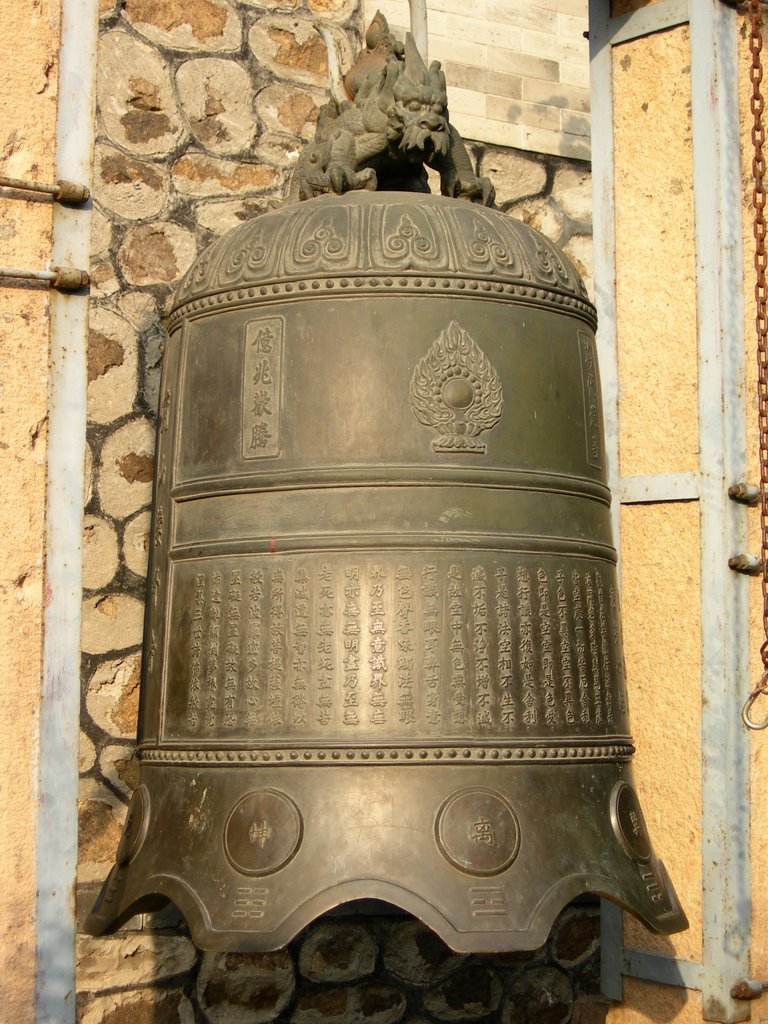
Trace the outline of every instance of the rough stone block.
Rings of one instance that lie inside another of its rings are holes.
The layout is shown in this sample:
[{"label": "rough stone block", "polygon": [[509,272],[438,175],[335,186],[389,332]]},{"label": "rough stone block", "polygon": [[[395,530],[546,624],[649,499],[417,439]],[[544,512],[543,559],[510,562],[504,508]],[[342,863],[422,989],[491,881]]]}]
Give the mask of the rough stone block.
[{"label": "rough stone block", "polygon": [[81,780],[78,804],[78,880],[86,882],[103,880],[113,861],[122,830],[126,808],[100,779],[86,778]]},{"label": "rough stone block", "polygon": [[225,0],[185,0],[173,3],[166,0],[129,0],[125,5],[125,15],[138,32],[153,42],[179,50],[217,52],[238,50],[241,40],[241,28],[240,21],[232,5]]},{"label": "rough stone block", "polygon": [[569,978],[562,972],[552,967],[540,967],[521,973],[511,984],[502,1009],[501,1024],[566,1024],[570,1020],[573,1004],[573,995]]},{"label": "rough stone block", "polygon": [[115,268],[109,256],[105,256],[92,259],[89,271],[90,281],[90,295],[92,299],[106,298],[116,293],[120,287]]},{"label": "rough stone block", "polygon": [[127,320],[101,305],[94,302],[91,307],[87,358],[88,380],[88,418],[90,422],[104,424],[112,422],[132,412],[135,400],[138,381],[138,343],[135,329]]},{"label": "rough stone block", "polygon": [[594,298],[594,251],[593,240],[590,235],[573,235],[563,247],[564,252],[572,261],[582,277],[590,297]]},{"label": "rough stone block", "polygon": [[545,187],[547,179],[547,171],[545,163],[537,156],[530,156],[516,151],[489,147],[483,152],[480,163],[480,174],[490,177],[496,189],[496,203],[500,206],[522,199],[538,195]]},{"label": "rough stone block", "polygon": [[327,94],[320,91],[305,89],[281,83],[268,86],[257,93],[255,105],[258,114],[267,129],[275,132],[288,134],[306,139],[313,137],[319,108],[328,100]]},{"label": "rough stone block", "polygon": [[513,205],[506,211],[508,215],[520,220],[542,233],[553,241],[559,243],[563,234],[564,220],[563,216],[557,205],[547,198],[527,200]]},{"label": "rough stone block", "polygon": [[86,441],[84,457],[84,478],[83,501],[84,507],[89,505],[93,496],[93,454],[89,443]]},{"label": "rough stone block", "polygon": [[94,745],[90,738],[81,730],[79,739],[78,758],[78,770],[81,774],[89,771],[94,766],[96,759],[96,750]]},{"label": "rough stone block", "polygon": [[138,335],[139,373],[139,386],[138,399],[143,402],[147,409],[155,412],[158,406],[159,388],[159,380],[166,337],[162,327],[160,309],[153,295],[146,292],[128,291],[121,296],[118,302],[120,312],[133,326]]},{"label": "rough stone block", "polygon": [[253,93],[250,76],[244,67],[234,61],[217,58],[198,58],[187,61],[180,66],[176,74],[176,82],[183,111],[187,118],[192,134],[205,149],[218,155],[235,155],[247,149],[252,143],[257,128],[252,111]]},{"label": "rough stone block", "polygon": [[210,1024],[263,1024],[276,1018],[289,1002],[294,990],[294,969],[289,951],[283,950],[278,952],[258,955],[231,953],[204,953],[196,990],[199,1002]]},{"label": "rough stone block", "polygon": [[171,222],[158,221],[137,226],[127,233],[119,252],[120,265],[127,282],[137,285],[146,285],[170,283],[179,279],[192,263],[196,254],[196,241],[193,233],[189,230]]},{"label": "rough stone block", "polygon": [[422,986],[431,985],[441,981],[462,965],[466,957],[452,951],[435,933],[417,920],[410,920],[396,925],[387,937],[384,949],[384,966],[394,976],[413,985]]},{"label": "rough stone block", "polygon": [[283,177],[276,168],[259,163],[229,161],[197,154],[188,154],[179,158],[173,165],[172,173],[175,186],[180,193],[191,196],[202,197],[225,195],[239,195],[250,192],[267,192],[279,186]]},{"label": "rough stone block", "polygon": [[[328,64],[325,44],[314,28],[314,20],[309,17],[269,15],[258,20],[250,30],[248,42],[255,57],[274,73],[284,78],[322,88],[327,85]],[[349,44],[343,33],[332,30],[339,50],[342,67],[350,67],[352,60]]]},{"label": "rough stone block", "polygon": [[137,220],[152,218],[159,214],[167,203],[169,177],[167,169],[161,164],[151,163],[124,153],[104,143],[99,143],[96,148],[94,174],[94,199],[100,203],[101,207],[123,218]]},{"label": "rough stone block", "polygon": [[406,1000],[402,993],[391,987],[375,984],[345,988],[320,989],[298,996],[296,1007],[291,1017],[291,1024],[393,1024],[401,1018],[406,1008]]},{"label": "rough stone block", "polygon": [[590,170],[587,166],[582,170],[577,168],[567,167],[561,167],[555,174],[552,189],[552,196],[564,212],[574,220],[590,224],[592,213],[592,179]]},{"label": "rough stone block", "polygon": [[435,988],[427,991],[423,997],[424,1008],[434,1017],[441,1021],[451,1022],[476,1019],[486,1017],[495,1011],[499,1005],[503,992],[501,981],[496,973],[482,964],[474,963],[463,967]]},{"label": "rough stone block", "polygon": [[353,14],[357,5],[357,0],[307,0],[307,5],[310,11],[320,16],[324,19],[344,20]]},{"label": "rough stone block", "polygon": [[108,252],[111,246],[112,238],[112,223],[95,205],[92,211],[91,234],[91,255],[101,255]]},{"label": "rough stone block", "polygon": [[123,554],[127,567],[138,576],[146,578],[150,543],[151,513],[149,511],[140,513],[126,524],[124,531],[123,548]]},{"label": "rough stone block", "polygon": [[86,693],[86,704],[88,712],[95,723],[108,734],[117,738],[129,739],[135,737],[138,712],[141,657],[138,653],[120,659],[107,661],[98,666],[89,681]]},{"label": "rough stone block", "polygon": [[103,125],[110,138],[121,147],[138,154],[161,156],[166,155],[181,142],[186,133],[174,95],[169,69],[163,57],[153,48],[122,30],[116,29],[103,35],[99,45],[97,91],[97,101]]},{"label": "rough stone block", "polygon": [[111,744],[103,748],[99,756],[99,766],[104,777],[120,792],[128,799],[138,784],[139,766],[134,754],[134,746],[126,744],[120,745]]},{"label": "rough stone block", "polygon": [[149,990],[140,992],[117,993],[96,997],[86,1004],[79,1018],[79,1024],[194,1024],[194,1012],[191,1004],[180,990],[167,990],[153,991]]},{"label": "rough stone block", "polygon": [[117,535],[113,525],[106,519],[89,515],[84,517],[83,528],[83,587],[88,590],[96,590],[107,586],[113,578],[118,568],[118,544]]},{"label": "rough stone block", "polygon": [[106,988],[121,989],[154,983],[189,971],[196,959],[196,949],[189,938],[177,936],[146,935],[135,933],[129,936],[122,936],[93,938],[86,936],[79,936],[77,949],[78,965],[78,983],[81,990],[99,992]]},{"label": "rough stone block", "polygon": [[575,967],[585,962],[598,948],[600,940],[600,914],[599,907],[586,907],[579,906],[568,908],[559,916],[553,928],[550,940],[551,953],[555,962],[566,968]]},{"label": "rough stone block", "polygon": [[377,945],[371,933],[362,925],[342,922],[316,924],[309,932],[300,948],[298,962],[300,972],[311,981],[322,983],[356,980],[371,973],[376,965]]},{"label": "rough stone block", "polygon": [[590,75],[589,64],[583,61],[573,62],[567,61],[560,64],[560,80],[565,86],[572,85],[587,90],[590,88]]},{"label": "rough stone block", "polygon": [[120,314],[140,332],[156,327],[159,315],[156,303],[152,295],[136,291],[126,291],[119,299],[118,306]]},{"label": "rough stone block", "polygon": [[106,438],[102,448],[98,481],[98,490],[101,506],[105,513],[116,518],[126,518],[148,504],[151,498],[154,464],[155,430],[146,418],[140,416],[118,428]]},{"label": "rough stone block", "polygon": [[302,6],[302,0],[240,0],[241,4],[266,10],[272,12],[291,12]]},{"label": "rough stone block", "polygon": [[134,647],[141,643],[143,631],[143,604],[127,594],[110,594],[88,598],[83,602],[82,617],[82,647],[85,652],[91,654],[101,654]]},{"label": "rough stone block", "polygon": [[254,155],[259,160],[279,168],[287,169],[289,174],[298,159],[303,143],[295,139],[282,134],[267,132],[262,135],[255,148]]},{"label": "rough stone block", "polygon": [[196,206],[196,218],[200,227],[218,236],[235,227],[239,226],[257,216],[267,209],[268,203],[259,197],[248,200],[236,200],[202,201]]}]

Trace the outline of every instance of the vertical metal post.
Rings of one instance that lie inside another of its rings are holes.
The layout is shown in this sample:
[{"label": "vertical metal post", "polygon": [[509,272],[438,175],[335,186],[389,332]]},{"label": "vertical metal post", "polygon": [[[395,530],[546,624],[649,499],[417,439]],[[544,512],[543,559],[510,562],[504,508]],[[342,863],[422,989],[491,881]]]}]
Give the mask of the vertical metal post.
[{"label": "vertical metal post", "polygon": [[747,510],[728,500],[727,485],[746,478],[746,446],[741,203],[736,12],[718,0],[696,0],[690,8],[694,201],[696,226],[698,333],[699,343],[699,436],[701,457],[702,782],[703,818],[703,1018],[709,1021],[734,1022],[749,1019],[749,1004],[731,999],[730,986],[749,973],[751,912],[749,846],[749,743],[740,719],[740,707],[748,686],[748,579],[727,569],[727,558],[735,552],[746,550]]},{"label": "vertical metal post", "polygon": [[[75,1024],[75,920],[74,891],[77,857],[77,803],[80,685],[80,611],[82,599],[82,521],[86,407],[86,379],[87,295],[64,295],[53,292],[50,299],[51,323],[47,504],[46,585],[40,749],[36,927],[37,933],[36,1024]],[[63,0],[61,7],[61,36],[56,153],[57,176],[82,181],[90,180],[94,124],[97,26],[97,0]],[[90,210],[56,206],[54,213],[53,264],[87,266],[90,246]]]},{"label": "vertical metal post", "polygon": [[[598,313],[597,345],[602,389],[609,487],[613,495],[612,513],[614,542],[620,553],[620,507],[618,499],[619,471],[618,398],[618,361],[616,327],[616,288],[612,60],[609,33],[610,0],[589,0],[590,77],[591,95],[594,265],[595,301]],[[601,900],[601,984],[604,995],[620,1001],[623,996],[622,971],[622,911],[613,903]]]}]

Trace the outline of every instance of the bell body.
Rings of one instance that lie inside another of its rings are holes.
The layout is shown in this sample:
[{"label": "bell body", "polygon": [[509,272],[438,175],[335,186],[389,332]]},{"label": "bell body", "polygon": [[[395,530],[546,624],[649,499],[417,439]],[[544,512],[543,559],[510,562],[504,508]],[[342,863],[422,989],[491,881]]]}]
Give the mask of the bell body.
[{"label": "bell body", "polygon": [[562,905],[586,890],[615,899],[659,932],[675,932],[687,924],[662,866],[653,853],[632,783],[631,754],[594,337],[594,311],[575,270],[552,244],[523,224],[469,203],[423,195],[354,192],[268,213],[223,237],[191,268],[177,295],[164,367],[139,732],[141,772],[116,862],[87,926],[96,933],[114,928],[135,911],[169,898],[184,912],[199,947],[264,951],[284,944],[317,915],[343,902],[365,897],[386,900],[421,918],[457,950],[521,950],[541,945]]}]

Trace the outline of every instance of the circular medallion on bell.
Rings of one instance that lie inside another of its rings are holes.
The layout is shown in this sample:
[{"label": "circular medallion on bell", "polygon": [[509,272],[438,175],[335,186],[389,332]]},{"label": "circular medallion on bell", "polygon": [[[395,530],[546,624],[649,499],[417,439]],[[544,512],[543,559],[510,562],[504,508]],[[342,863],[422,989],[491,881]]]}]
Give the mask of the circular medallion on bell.
[{"label": "circular medallion on bell", "polygon": [[149,817],[149,792],[143,784],[137,788],[132,795],[116,856],[117,865],[125,866],[136,856],[143,842],[147,832]]},{"label": "circular medallion on bell", "polygon": [[284,866],[293,858],[301,842],[303,831],[302,817],[295,803],[286,795],[277,791],[264,789],[252,792],[241,798],[234,807],[226,823],[224,834],[224,846],[228,860],[238,872],[248,875],[266,875],[277,871]]},{"label": "circular medallion on bell", "polygon": [[652,847],[638,798],[633,788],[625,782],[619,782],[614,787],[611,798],[611,817],[614,830],[621,844],[629,856],[636,861],[645,862],[651,858]]},{"label": "circular medallion on bell", "polygon": [[435,829],[438,846],[448,861],[463,872],[481,876],[498,874],[508,868],[517,855],[520,843],[520,831],[516,815],[506,799],[492,790],[478,787],[459,791],[447,799],[438,812]]}]

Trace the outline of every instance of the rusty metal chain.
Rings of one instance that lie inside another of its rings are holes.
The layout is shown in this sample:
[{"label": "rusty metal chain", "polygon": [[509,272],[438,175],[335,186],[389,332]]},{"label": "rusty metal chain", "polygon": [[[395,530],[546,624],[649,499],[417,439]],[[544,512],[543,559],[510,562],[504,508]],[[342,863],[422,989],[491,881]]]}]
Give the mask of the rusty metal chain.
[{"label": "rusty metal chain", "polygon": [[755,289],[758,376],[758,415],[759,431],[761,556],[762,560],[761,587],[762,591],[764,639],[760,649],[763,671],[760,683],[750,692],[742,711],[743,722],[751,729],[763,729],[768,727],[768,714],[763,720],[755,721],[751,716],[753,706],[761,696],[768,697],[768,290],[766,284],[766,267],[768,263],[766,252],[766,222],[765,217],[766,191],[764,182],[766,163],[763,148],[765,141],[765,128],[763,123],[764,103],[761,87],[763,72],[761,53],[763,45],[761,30],[761,0],[749,0],[748,9],[751,61],[750,78],[752,86],[751,111],[753,116],[752,139],[754,154],[752,164],[754,184],[753,192],[756,284]]}]

